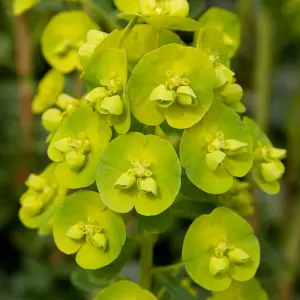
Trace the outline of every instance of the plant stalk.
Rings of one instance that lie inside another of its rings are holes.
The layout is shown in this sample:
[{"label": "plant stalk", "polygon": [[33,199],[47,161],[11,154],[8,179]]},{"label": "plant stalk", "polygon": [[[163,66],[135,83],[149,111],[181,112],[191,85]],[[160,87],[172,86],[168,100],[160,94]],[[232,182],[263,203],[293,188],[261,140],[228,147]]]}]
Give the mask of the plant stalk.
[{"label": "plant stalk", "polygon": [[142,238],[141,244],[140,247],[140,284],[142,288],[150,290],[151,289],[152,281],[152,275],[150,271],[152,267],[153,263],[153,254],[154,242],[152,237],[146,233],[145,233]]}]

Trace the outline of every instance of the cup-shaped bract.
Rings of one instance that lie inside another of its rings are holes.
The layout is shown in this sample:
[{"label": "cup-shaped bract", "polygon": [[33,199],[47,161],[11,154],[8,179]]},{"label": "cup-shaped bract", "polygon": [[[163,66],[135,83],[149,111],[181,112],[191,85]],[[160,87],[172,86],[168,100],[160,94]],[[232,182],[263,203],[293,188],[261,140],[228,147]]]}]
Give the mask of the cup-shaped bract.
[{"label": "cup-shaped bract", "polygon": [[53,105],[54,105],[58,97],[62,92],[64,88],[65,80],[64,82],[64,77],[58,70],[52,69],[46,73],[39,83],[37,93],[34,98],[32,104],[32,111],[36,114],[40,114]]},{"label": "cup-shaped bract", "polygon": [[63,252],[67,254],[76,254],[76,261],[79,266],[85,269],[97,269],[106,266],[115,260],[119,255],[126,239],[126,229],[122,218],[111,211],[104,205],[98,193],[91,191],[85,191],[81,190],[74,193],[65,198],[58,210],[53,223],[53,232],[54,240],[58,248]]},{"label": "cup-shaped bract", "polygon": [[78,108],[69,116],[65,118],[63,123],[55,134],[48,148],[48,155],[50,159],[57,163],[55,170],[55,175],[58,181],[62,183],[69,188],[75,189],[91,185],[96,180],[96,175],[97,167],[101,153],[109,143],[112,133],[110,128],[104,121],[100,119],[96,112],[90,107],[83,106]]},{"label": "cup-shaped bract", "polygon": [[253,140],[251,135],[247,130],[237,113],[222,103],[215,103],[201,121],[193,127],[186,130],[183,135],[180,147],[180,156],[182,164],[186,171],[188,178],[199,188],[208,193],[215,194],[221,194],[226,192],[232,187],[234,177],[244,177],[250,170],[253,163]]},{"label": "cup-shaped bract", "polygon": [[[128,86],[128,92],[133,114],[141,123],[148,125],[155,126],[160,124],[166,119],[170,126],[179,129],[188,128],[194,125],[201,120],[211,106],[214,96],[213,90],[215,82],[215,75],[213,66],[208,56],[198,49],[174,44],[170,44],[148,53],[143,57],[133,70]],[[183,95],[192,101],[180,101],[181,95],[177,90],[183,87],[188,90]],[[173,99],[169,98],[173,93]]]},{"label": "cup-shaped bract", "polygon": [[166,210],[174,202],[175,198],[179,191],[181,182],[181,166],[177,155],[171,144],[167,141],[153,135],[144,135],[140,133],[133,132],[119,137],[112,141],[101,156],[96,180],[98,189],[101,195],[103,202],[112,210],[121,213],[125,213],[131,211],[134,207],[139,214],[147,216],[156,215]]},{"label": "cup-shaped bract", "polygon": [[51,19],[44,31],[41,39],[42,51],[45,58],[52,67],[63,73],[70,73],[76,69],[81,70],[78,53],[78,49],[84,44],[86,37],[88,31],[92,29],[98,29],[97,23],[96,25],[84,11],[68,11],[66,12],[60,12]]},{"label": "cup-shaped bract", "polygon": [[220,31],[223,35],[224,43],[228,47],[229,51],[229,56],[232,57],[235,53],[239,46],[240,42],[241,28],[240,21],[237,15],[229,11],[216,7],[212,7],[205,12],[199,19],[200,27],[203,28],[210,27],[214,27]]},{"label": "cup-shaped bract", "polygon": [[129,130],[131,122],[129,103],[126,90],[127,88],[127,63],[125,50],[121,50],[116,48],[109,48],[101,51],[95,56],[91,60],[84,72],[83,77],[87,85],[91,91],[86,97],[90,104],[95,107],[99,114],[105,119],[107,123],[113,125],[116,130],[119,134],[125,134]]},{"label": "cup-shaped bract", "polygon": [[50,164],[40,175],[30,174],[25,184],[28,186],[27,191],[21,196],[20,201],[21,207],[19,213],[19,217],[21,221],[26,227],[31,228],[37,228],[41,227],[47,223],[51,218],[54,214],[58,206],[61,202],[65,196],[67,192],[67,188],[57,181],[54,172],[55,168],[55,164]]},{"label": "cup-shaped bract", "polygon": [[13,0],[13,11],[14,15],[20,15],[31,8],[39,2],[41,1],[39,0]]},{"label": "cup-shaped bract", "polygon": [[214,292],[212,296],[209,300],[221,300],[228,299],[233,300],[237,299],[242,300],[269,300],[268,296],[261,286],[259,282],[254,278],[250,280],[245,282],[232,282],[231,286],[226,290],[221,292]]},{"label": "cup-shaped bract", "polygon": [[141,288],[140,286],[133,282],[125,280],[121,280],[123,281],[118,281],[109,285],[109,286],[105,288],[96,296],[95,300],[110,300],[114,299],[123,300],[135,299],[152,300],[156,300],[157,298],[151,293],[147,290]]},{"label": "cup-shaped bract", "polygon": [[251,118],[245,117],[244,122],[246,126],[253,136],[254,142],[253,144],[254,160],[253,166],[251,171],[253,177],[255,181],[262,190],[269,194],[275,194],[279,193],[280,189],[280,183],[279,181],[283,175],[285,170],[285,165],[280,161],[286,157],[286,150],[284,149],[274,148],[271,142],[265,134],[260,128]]},{"label": "cup-shaped bract", "polygon": [[218,207],[211,214],[198,217],[189,228],[185,237],[183,245],[182,256],[188,274],[198,284],[206,289],[213,291],[223,291],[229,288],[233,280],[241,282],[250,280],[255,274],[259,265],[260,257],[260,250],[259,243],[253,232],[252,228],[244,219],[234,212],[227,208],[223,207]]}]

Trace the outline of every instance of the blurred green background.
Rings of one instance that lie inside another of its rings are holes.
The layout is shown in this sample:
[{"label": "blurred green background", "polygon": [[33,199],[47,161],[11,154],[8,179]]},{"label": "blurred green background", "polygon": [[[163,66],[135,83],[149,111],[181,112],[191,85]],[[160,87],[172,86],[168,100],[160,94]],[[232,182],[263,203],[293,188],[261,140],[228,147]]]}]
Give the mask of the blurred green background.
[{"label": "blurred green background", "polygon": [[[263,193],[255,190],[255,200],[256,214],[249,219],[256,231],[262,245],[262,262],[257,276],[272,299],[287,300],[300,300],[300,199],[298,178],[299,170],[300,132],[300,0],[190,0],[192,18],[198,18],[208,7],[217,6],[236,12],[241,18],[243,35],[241,47],[233,62],[233,69],[237,75],[237,80],[245,89],[244,101],[248,109],[247,113],[254,118],[266,130],[277,147],[287,148],[286,173],[282,181],[282,189],[279,195],[270,197]],[[35,231],[24,228],[18,219],[18,199],[24,190],[23,183],[29,172],[40,172],[47,164],[45,139],[46,135],[41,126],[39,117],[32,116],[30,105],[37,83],[49,68],[41,54],[39,40],[42,31],[52,15],[62,10],[75,7],[60,0],[44,0],[29,12],[19,17],[13,17],[11,11],[12,0],[0,0],[0,175],[0,299],[13,300],[57,299],[72,300],[90,299],[90,294],[79,290],[70,283],[69,276],[75,266],[71,259],[59,253],[50,237],[38,237]],[[155,250],[155,260],[157,264],[168,264],[179,255],[183,238],[187,224],[183,222],[176,225],[176,235],[169,234],[162,237]],[[112,0],[94,0],[103,10],[112,21],[117,21],[115,8]],[[71,93],[76,91],[75,80],[71,74],[67,79],[67,88]],[[180,33],[185,42],[191,43],[193,38],[192,33]],[[101,16],[94,14],[95,20],[107,27]],[[134,263],[129,271],[135,273]]]}]

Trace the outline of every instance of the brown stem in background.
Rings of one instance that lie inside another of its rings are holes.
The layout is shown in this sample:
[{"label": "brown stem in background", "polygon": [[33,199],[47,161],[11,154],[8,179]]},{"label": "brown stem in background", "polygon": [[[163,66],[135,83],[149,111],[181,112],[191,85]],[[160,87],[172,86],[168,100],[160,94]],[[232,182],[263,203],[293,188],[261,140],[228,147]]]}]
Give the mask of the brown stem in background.
[{"label": "brown stem in background", "polygon": [[14,38],[15,60],[15,68],[18,79],[19,109],[19,118],[20,132],[19,145],[18,145],[20,153],[20,166],[16,176],[17,184],[22,185],[29,173],[34,145],[33,130],[33,122],[34,124],[33,116],[31,112],[31,100],[33,95],[32,72],[32,54],[31,43],[25,15],[13,16],[12,21]]}]

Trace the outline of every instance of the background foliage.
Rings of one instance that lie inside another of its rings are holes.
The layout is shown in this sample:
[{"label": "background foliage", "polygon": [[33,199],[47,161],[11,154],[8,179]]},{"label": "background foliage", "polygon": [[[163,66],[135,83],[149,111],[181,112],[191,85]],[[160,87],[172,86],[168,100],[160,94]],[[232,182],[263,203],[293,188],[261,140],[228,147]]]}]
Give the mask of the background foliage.
[{"label": "background foliage", "polygon": [[[289,155],[285,162],[287,171],[283,181],[283,188],[279,195],[270,197],[261,192],[255,191],[256,214],[250,220],[260,240],[263,255],[258,277],[272,299],[287,300],[300,298],[299,278],[300,220],[300,201],[298,191],[299,160],[298,155],[300,144],[298,130],[300,123],[300,39],[300,4],[293,4],[294,0],[275,0],[271,1],[253,0],[190,0],[192,18],[198,18],[205,9],[211,6],[217,6],[238,12],[243,23],[243,36],[241,48],[233,63],[237,76],[237,80],[246,90],[244,102],[249,109],[249,113],[267,130],[271,139],[277,147],[287,148]],[[14,300],[55,299],[88,299],[91,295],[73,287],[69,280],[69,274],[75,267],[69,258],[58,252],[51,239],[47,237],[38,237],[35,232],[25,229],[20,223],[17,216],[19,207],[18,198],[24,190],[23,182],[29,172],[40,172],[47,163],[45,138],[46,134],[42,128],[39,120],[31,115],[30,102],[35,92],[36,85],[49,68],[41,55],[39,41],[41,33],[51,16],[59,11],[70,8],[72,4],[63,1],[45,0],[28,13],[20,17],[12,17],[10,0],[1,0],[0,5],[0,138],[0,236],[1,240],[0,273],[0,299]],[[191,221],[187,220],[182,222],[176,222],[159,240],[155,249],[155,264],[160,265],[168,264],[180,254],[183,236]],[[107,29],[116,22],[116,10],[111,0],[95,0],[103,9],[102,13],[94,13],[93,18]],[[74,95],[78,94],[76,79],[71,74],[67,79],[68,91]],[[132,277],[137,276],[137,267],[133,261],[124,272],[129,272]],[[192,42],[192,33],[180,33],[185,42]],[[78,278],[74,274],[73,282]],[[104,19],[103,12],[108,18]]]}]

